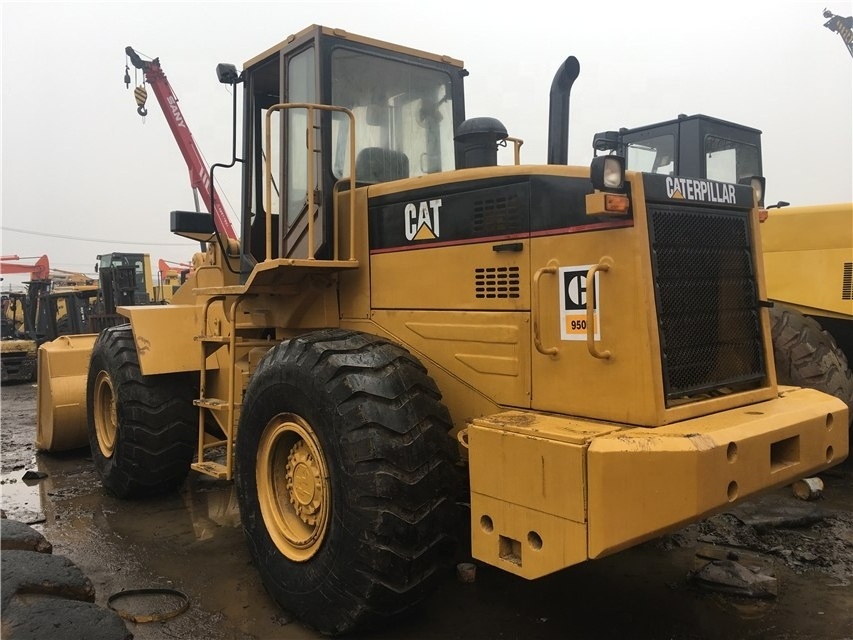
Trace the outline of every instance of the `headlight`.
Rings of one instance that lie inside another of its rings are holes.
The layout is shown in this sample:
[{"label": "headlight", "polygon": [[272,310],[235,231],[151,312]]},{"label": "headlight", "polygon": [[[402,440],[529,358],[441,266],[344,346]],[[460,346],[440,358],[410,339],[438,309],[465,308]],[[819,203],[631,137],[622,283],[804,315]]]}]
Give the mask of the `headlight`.
[{"label": "headlight", "polygon": [[761,176],[750,176],[739,179],[739,184],[743,184],[751,186],[754,192],[758,206],[763,207],[764,205],[765,177]]},{"label": "headlight", "polygon": [[624,189],[624,171],[625,161],[623,157],[612,155],[606,156],[598,156],[593,159],[590,166],[591,172],[591,180],[594,188],[599,190],[610,191],[616,191]]},{"label": "headlight", "polygon": [[751,184],[755,192],[757,201],[759,205],[763,205],[764,199],[764,178],[756,177],[751,178]]}]

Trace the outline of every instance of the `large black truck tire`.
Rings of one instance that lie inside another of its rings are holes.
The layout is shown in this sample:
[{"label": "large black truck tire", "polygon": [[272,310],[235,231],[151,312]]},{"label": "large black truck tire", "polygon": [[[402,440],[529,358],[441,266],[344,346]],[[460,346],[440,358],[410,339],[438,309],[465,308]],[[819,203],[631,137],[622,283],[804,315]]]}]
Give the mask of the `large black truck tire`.
[{"label": "large black truck tire", "polygon": [[121,325],[106,329],[99,334],[92,351],[87,381],[88,436],[93,460],[105,488],[118,497],[125,498],[163,494],[179,487],[188,474],[197,441],[197,414],[192,403],[194,395],[190,374],[142,375],[130,325]]},{"label": "large black truck tire", "polygon": [[845,356],[828,332],[824,331],[818,322],[795,309],[776,303],[770,310],[772,335],[777,381],[782,384],[816,389],[837,397],[847,403],[850,420],[853,425],[853,373]]},{"label": "large black truck tire", "polygon": [[249,383],[239,421],[236,445],[236,482],[242,521],[251,554],[268,592],[285,609],[329,636],[376,623],[408,610],[428,596],[451,563],[455,547],[458,445],[449,437],[450,417],[437,387],[420,362],[406,350],[386,340],[360,332],[332,329],[310,333],[276,345],[262,360]]}]

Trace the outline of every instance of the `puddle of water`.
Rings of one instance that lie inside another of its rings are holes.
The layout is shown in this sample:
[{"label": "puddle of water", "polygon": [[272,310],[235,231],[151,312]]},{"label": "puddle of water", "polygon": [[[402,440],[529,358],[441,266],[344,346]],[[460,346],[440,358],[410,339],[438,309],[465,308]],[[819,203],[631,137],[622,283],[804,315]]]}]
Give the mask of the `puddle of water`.
[{"label": "puddle of water", "polygon": [[777,605],[777,598],[741,598],[733,596],[725,596],[718,594],[712,599],[721,610],[728,612],[733,612],[743,620],[755,620],[763,618],[774,611]]},{"label": "puddle of water", "polygon": [[45,522],[45,517],[40,488],[41,481],[24,481],[22,477],[26,470],[17,470],[9,473],[0,474],[0,506],[8,518],[20,521],[30,525]]}]

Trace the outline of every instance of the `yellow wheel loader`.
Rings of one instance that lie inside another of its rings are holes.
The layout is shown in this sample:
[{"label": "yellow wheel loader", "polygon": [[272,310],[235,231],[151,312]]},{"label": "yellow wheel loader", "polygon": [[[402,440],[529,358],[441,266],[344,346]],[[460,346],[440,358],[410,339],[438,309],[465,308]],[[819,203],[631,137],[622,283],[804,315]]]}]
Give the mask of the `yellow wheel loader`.
[{"label": "yellow wheel loader", "polygon": [[776,302],[771,318],[777,374],[781,383],[817,388],[842,398],[851,410],[851,424],[853,424],[853,374],[849,365],[853,362],[853,203],[836,203],[824,205],[771,208],[762,227],[762,244],[767,280],[768,297]]},{"label": "yellow wheel loader", "polygon": [[[781,200],[762,213],[762,250],[768,299],[772,301],[770,315],[777,380],[782,384],[814,388],[836,396],[847,403],[853,421],[853,373],[850,368],[853,357],[853,203],[793,207]],[[595,152],[610,150],[626,156],[628,169],[730,181],[750,181],[753,176],[762,175],[761,130],[700,114],[689,116],[681,114],[674,120],[595,134],[593,142]]]},{"label": "yellow wheel loader", "polygon": [[33,336],[31,319],[26,314],[27,306],[26,302],[27,292],[11,292],[2,293],[2,314],[0,318],[2,329],[0,333],[0,382],[5,383],[16,381],[26,382],[34,380],[36,375],[37,343]]},{"label": "yellow wheel loader", "polygon": [[0,257],[0,274],[31,274],[32,281],[25,283],[27,291],[9,291],[2,294],[2,307],[0,339],[0,379],[1,383],[33,381],[36,376],[37,351],[38,343],[35,328],[35,316],[32,302],[42,288],[49,285],[50,269],[48,255],[43,255],[33,264],[21,263],[19,255],[7,255]]},{"label": "yellow wheel loader", "polygon": [[[178,487],[190,471],[235,480],[245,538],[267,590],[282,605],[325,634],[338,634],[402,614],[428,596],[453,560],[460,505],[470,522],[472,557],[528,580],[605,556],[730,507],[744,498],[832,467],[848,455],[847,409],[841,400],[814,390],[776,386],[760,245],[759,206],[753,185],[625,170],[621,156],[596,156],[589,166],[567,166],[569,95],[580,65],[572,56],[559,66],[551,88],[547,164],[497,165],[497,147],[513,140],[497,118],[465,116],[462,61],[324,27],[312,25],[236,68],[219,64],[219,80],[243,91],[242,167],[241,238],[232,241],[215,215],[172,211],[171,231],[207,244],[169,305],[122,307],[129,323],[102,331],[90,351],[71,345],[52,354],[60,374],[39,386],[40,430],[85,432],[105,488],[122,497],[151,494]],[[74,397],[49,392],[75,375],[87,381]],[[41,420],[64,413],[68,418],[60,429]]]}]

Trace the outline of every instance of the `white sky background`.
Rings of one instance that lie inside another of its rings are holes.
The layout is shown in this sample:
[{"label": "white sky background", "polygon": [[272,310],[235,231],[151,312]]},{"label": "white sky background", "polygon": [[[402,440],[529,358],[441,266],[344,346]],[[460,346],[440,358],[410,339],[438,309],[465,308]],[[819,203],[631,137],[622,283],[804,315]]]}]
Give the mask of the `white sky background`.
[{"label": "white sky background", "polygon": [[[92,273],[96,254],[117,251],[150,252],[154,269],[159,258],[187,263],[198,244],[169,234],[169,211],[195,209],[186,166],[152,92],[144,124],[131,93],[123,84],[126,45],[160,60],[189,126],[208,163],[231,160],[231,94],[214,76],[217,62],[232,62],[241,69],[243,62],[314,22],[463,60],[470,74],[466,79],[466,116],[493,116],[504,122],[511,136],[523,138],[522,163],[545,163],[547,148],[548,95],[554,73],[568,54],[579,58],[581,71],[572,91],[569,132],[569,164],[588,165],[594,132],[672,119],[680,113],[703,113],[761,129],[768,203],[783,199],[797,205],[853,201],[853,61],[838,35],[823,27],[823,8],[845,17],[853,14],[850,0],[703,2],[494,2],[433,0],[373,2],[1,2],[2,75],[0,82],[2,165],[2,254],[26,257],[48,254],[52,268]],[[239,169],[215,172],[234,226],[238,228]],[[3,289],[23,278],[5,275]]]}]

